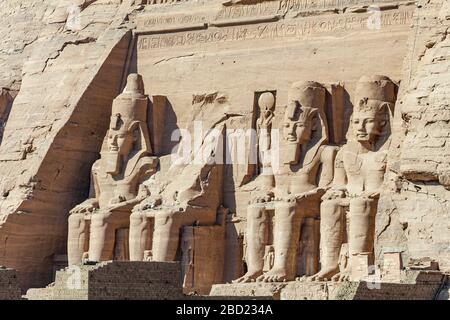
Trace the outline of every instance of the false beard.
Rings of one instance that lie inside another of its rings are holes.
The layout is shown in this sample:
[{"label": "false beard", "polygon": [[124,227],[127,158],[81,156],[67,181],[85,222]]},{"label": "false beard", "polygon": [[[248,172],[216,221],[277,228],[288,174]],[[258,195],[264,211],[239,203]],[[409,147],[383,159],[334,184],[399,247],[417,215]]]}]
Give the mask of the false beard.
[{"label": "false beard", "polygon": [[121,165],[121,157],[119,153],[117,152],[108,152],[105,160],[106,167],[106,171],[107,173],[112,175],[116,175],[120,173]]}]

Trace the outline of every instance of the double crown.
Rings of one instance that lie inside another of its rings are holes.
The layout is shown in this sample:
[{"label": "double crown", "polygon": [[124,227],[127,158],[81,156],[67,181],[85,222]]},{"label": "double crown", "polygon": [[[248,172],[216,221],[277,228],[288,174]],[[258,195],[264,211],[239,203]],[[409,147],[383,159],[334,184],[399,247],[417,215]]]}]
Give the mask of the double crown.
[{"label": "double crown", "polygon": [[[382,76],[373,76],[371,77],[363,76],[358,83],[356,89],[356,94],[357,100],[355,106],[358,111],[372,112],[376,113],[382,111],[383,107],[385,103],[394,104],[396,100],[396,86],[388,77]],[[369,103],[374,102],[376,103]]]},{"label": "double crown", "polygon": [[119,116],[123,120],[127,122],[139,121],[143,122],[147,122],[147,118],[148,98],[144,93],[144,86],[142,76],[137,74],[130,74],[127,79],[127,83],[123,93],[118,96],[114,101],[112,107],[112,116]]}]

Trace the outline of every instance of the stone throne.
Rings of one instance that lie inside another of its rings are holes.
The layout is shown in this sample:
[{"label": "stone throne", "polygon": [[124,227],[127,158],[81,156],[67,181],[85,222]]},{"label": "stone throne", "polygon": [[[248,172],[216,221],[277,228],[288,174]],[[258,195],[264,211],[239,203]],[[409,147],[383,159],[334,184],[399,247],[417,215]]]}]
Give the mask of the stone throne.
[{"label": "stone throne", "polygon": [[127,80],[127,84],[123,92],[113,102],[109,129],[105,137],[100,154],[101,158],[94,163],[92,171],[90,198],[77,206],[70,211],[68,237],[68,259],[69,265],[78,265],[86,258],[96,262],[116,259],[123,260],[128,260],[128,238],[129,218],[132,208],[147,196],[147,192],[142,183],[154,173],[158,164],[158,158],[153,156],[150,141],[147,122],[148,96],[144,94],[144,84],[141,76],[137,74],[130,74]]},{"label": "stone throne", "polygon": [[[225,125],[221,123],[224,118],[216,112],[216,115],[201,123],[208,129],[205,135],[194,136],[193,146],[199,145],[198,149],[192,150],[190,130],[184,130],[176,155],[161,157],[162,162],[171,161],[168,169],[160,171],[145,183],[151,194],[147,199],[135,207],[130,218],[130,261],[150,261],[163,262],[182,261],[185,293],[195,292],[208,295],[212,285],[223,281],[223,273],[225,242],[225,220],[226,210],[222,207],[224,159],[224,141]],[[202,111],[209,108],[223,108],[226,98],[216,93],[210,95],[194,96],[193,106],[194,110],[201,105]],[[200,120],[194,115],[188,124]]]}]

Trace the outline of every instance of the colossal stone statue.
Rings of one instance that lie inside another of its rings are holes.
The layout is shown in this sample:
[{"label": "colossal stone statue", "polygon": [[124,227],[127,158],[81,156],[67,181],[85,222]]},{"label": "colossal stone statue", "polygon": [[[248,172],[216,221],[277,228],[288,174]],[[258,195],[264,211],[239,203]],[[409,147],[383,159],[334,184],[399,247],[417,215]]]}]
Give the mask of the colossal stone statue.
[{"label": "colossal stone statue", "polygon": [[[177,253],[180,249],[180,235],[184,226],[211,226],[217,223],[217,213],[222,204],[223,174],[223,145],[224,125],[219,124],[211,129],[204,137],[200,137],[200,147],[189,154],[189,159],[185,158],[182,162],[173,161],[169,169],[165,172],[159,172],[148,182],[151,195],[134,209],[130,219],[130,261],[143,261],[146,253],[151,255],[149,259],[153,261],[164,262],[177,260]],[[212,106],[223,97],[210,96],[198,97],[204,104]],[[187,164],[185,160],[190,160]]]},{"label": "colossal stone statue", "polygon": [[[385,172],[387,155],[390,139],[390,121],[396,99],[396,86],[389,78],[382,76],[364,77],[359,81],[356,91],[356,101],[351,121],[353,135],[345,146],[338,153],[335,164],[335,175],[332,188],[323,197],[321,207],[321,225],[320,229],[321,241],[321,270],[308,280],[346,280],[350,279],[350,272],[356,263],[356,256],[365,255],[369,257],[369,262],[373,258],[375,223],[375,218],[378,201]],[[349,260],[344,270],[339,271],[340,250],[347,236],[348,242]],[[344,233],[348,219],[348,233]]]},{"label": "colossal stone statue", "polygon": [[148,97],[144,93],[144,88],[142,77],[136,74],[130,74],[126,86],[122,94],[115,99],[112,106],[112,114],[109,129],[105,138],[101,153],[101,158],[95,162],[92,168],[92,185],[91,189],[92,197],[71,210],[69,220],[68,243],[68,253],[69,265],[81,264],[84,251],[89,251],[88,258],[92,261],[99,261],[112,260],[117,230],[129,228],[129,218],[132,208],[146,197],[148,193],[141,183],[150,177],[156,170],[158,159],[151,156],[152,152],[148,131],[147,120]]},{"label": "colossal stone statue", "polygon": [[[273,175],[268,177],[264,173],[260,175],[251,183],[255,185],[256,192],[248,208],[246,237],[247,241],[247,258],[248,272],[242,277],[236,280],[237,283],[255,281],[276,282],[294,279],[296,274],[296,258],[302,221],[305,216],[318,216],[320,198],[325,192],[324,188],[332,182],[335,156],[338,148],[325,145],[328,140],[327,122],[325,113],[326,91],[323,86],[315,82],[293,83],[289,93],[289,102],[282,125],[283,134],[279,150],[272,149],[272,165]],[[274,228],[273,235],[274,257],[273,268],[263,275],[264,257],[269,236],[270,212],[274,212]],[[275,163],[276,156],[280,156],[278,169]],[[266,101],[260,98],[260,103]],[[272,181],[271,186],[267,181]]]}]

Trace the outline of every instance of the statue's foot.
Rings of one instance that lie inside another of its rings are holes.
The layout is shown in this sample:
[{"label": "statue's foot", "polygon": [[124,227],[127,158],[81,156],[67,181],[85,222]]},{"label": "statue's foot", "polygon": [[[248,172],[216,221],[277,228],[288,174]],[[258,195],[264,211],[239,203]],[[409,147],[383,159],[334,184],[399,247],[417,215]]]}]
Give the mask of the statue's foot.
[{"label": "statue's foot", "polygon": [[327,281],[333,278],[339,272],[338,267],[333,267],[335,268],[325,268],[321,270],[316,274],[307,278],[307,281],[311,282],[326,281]]},{"label": "statue's foot", "polygon": [[271,270],[265,274],[264,274],[259,277],[258,277],[256,281],[261,282],[284,282],[288,280],[287,278],[288,278],[285,271],[282,269],[273,269]]},{"label": "statue's foot", "polygon": [[348,272],[343,272],[339,273],[334,276],[333,276],[332,280],[337,282],[341,282],[350,281],[350,273]]},{"label": "statue's foot", "polygon": [[243,276],[242,277],[232,281],[232,283],[246,283],[255,282],[257,278],[261,276],[262,275],[262,271],[257,271],[259,272],[248,272]]}]

